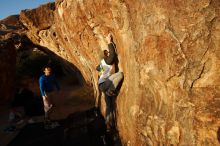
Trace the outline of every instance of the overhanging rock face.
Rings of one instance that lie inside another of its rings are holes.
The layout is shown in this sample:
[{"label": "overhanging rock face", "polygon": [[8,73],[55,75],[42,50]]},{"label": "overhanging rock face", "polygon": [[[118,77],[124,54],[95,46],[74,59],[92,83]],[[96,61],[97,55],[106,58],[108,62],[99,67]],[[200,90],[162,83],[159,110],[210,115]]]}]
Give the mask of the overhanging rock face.
[{"label": "overhanging rock face", "polygon": [[100,60],[101,52],[108,46],[105,37],[108,32],[112,32],[116,44],[119,61],[119,69],[124,72],[124,81],[119,95],[116,100],[117,108],[117,122],[121,137],[125,145],[180,145],[218,145],[217,132],[220,121],[220,44],[220,0],[206,0],[194,1],[184,0],[180,1],[176,0],[150,0],[146,1],[138,0],[99,0],[95,1],[71,0],[60,0],[53,4],[44,5],[34,10],[23,11],[20,16],[20,20],[28,28],[28,35],[31,40],[36,43],[49,48],[58,55],[64,58],[79,68],[87,83],[92,84],[98,96],[97,84],[98,74],[95,69]]}]

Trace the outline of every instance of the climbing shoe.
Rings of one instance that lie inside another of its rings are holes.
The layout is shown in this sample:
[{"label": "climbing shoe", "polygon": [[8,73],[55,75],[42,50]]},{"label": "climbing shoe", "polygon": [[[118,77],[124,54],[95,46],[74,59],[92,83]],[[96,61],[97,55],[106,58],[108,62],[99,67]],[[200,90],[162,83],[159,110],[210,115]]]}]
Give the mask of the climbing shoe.
[{"label": "climbing shoe", "polygon": [[45,130],[52,129],[50,127],[51,121],[47,119],[45,119],[44,124],[44,129],[47,129]]},{"label": "climbing shoe", "polygon": [[47,122],[49,123],[45,123],[44,128],[47,130],[53,129],[60,126],[61,125],[57,122]]},{"label": "climbing shoe", "polygon": [[111,130],[111,126],[109,122],[107,123],[106,124],[106,132],[110,132]]},{"label": "climbing shoe", "polygon": [[52,122],[50,125],[51,130],[52,129],[60,126],[61,125],[57,122]]}]

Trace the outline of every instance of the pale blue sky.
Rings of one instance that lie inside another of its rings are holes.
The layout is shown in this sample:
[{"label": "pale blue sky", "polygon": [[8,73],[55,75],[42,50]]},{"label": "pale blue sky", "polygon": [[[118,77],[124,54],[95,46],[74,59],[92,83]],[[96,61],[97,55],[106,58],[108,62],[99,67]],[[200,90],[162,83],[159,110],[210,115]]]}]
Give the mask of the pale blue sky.
[{"label": "pale blue sky", "polygon": [[0,20],[6,18],[8,16],[16,14],[19,14],[21,10],[28,9],[36,8],[37,7],[42,4],[44,4],[49,2],[53,2],[56,0],[2,0],[0,4]]}]

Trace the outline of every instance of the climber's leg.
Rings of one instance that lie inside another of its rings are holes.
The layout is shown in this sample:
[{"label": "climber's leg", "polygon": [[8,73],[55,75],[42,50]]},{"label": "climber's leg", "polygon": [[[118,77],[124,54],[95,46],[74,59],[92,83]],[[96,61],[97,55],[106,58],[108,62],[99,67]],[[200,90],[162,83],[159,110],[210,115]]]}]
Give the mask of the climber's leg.
[{"label": "climber's leg", "polygon": [[108,90],[106,91],[107,95],[109,95],[110,96],[116,94],[114,93],[119,83],[122,81],[123,77],[123,73],[122,72],[118,72],[110,76],[108,81],[109,83]]}]

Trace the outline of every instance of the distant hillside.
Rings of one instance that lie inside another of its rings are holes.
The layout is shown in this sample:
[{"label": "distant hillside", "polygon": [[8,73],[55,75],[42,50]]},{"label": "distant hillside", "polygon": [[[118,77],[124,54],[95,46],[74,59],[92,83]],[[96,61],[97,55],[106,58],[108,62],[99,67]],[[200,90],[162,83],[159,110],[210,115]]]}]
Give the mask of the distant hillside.
[{"label": "distant hillside", "polygon": [[10,16],[9,16],[4,19],[0,20],[1,25],[2,24],[13,25],[16,26],[14,25],[19,25],[20,24],[19,19],[19,15],[12,15]]}]

